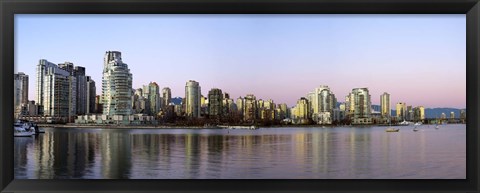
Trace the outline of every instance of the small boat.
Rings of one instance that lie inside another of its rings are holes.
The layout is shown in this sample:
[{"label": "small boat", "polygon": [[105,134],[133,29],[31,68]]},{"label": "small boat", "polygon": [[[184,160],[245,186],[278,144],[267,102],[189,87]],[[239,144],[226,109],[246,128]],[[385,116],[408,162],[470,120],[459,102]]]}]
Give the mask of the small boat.
[{"label": "small boat", "polygon": [[439,125],[437,125],[436,124],[435,129],[439,129]]},{"label": "small boat", "polygon": [[412,123],[407,121],[403,120],[405,121],[399,123],[399,125],[403,126],[407,126],[411,124]]},{"label": "small boat", "polygon": [[413,125],[418,126],[419,126],[423,124],[420,122],[418,122]]},{"label": "small boat", "polygon": [[30,137],[34,135],[35,135],[35,131],[33,127],[31,127],[31,125],[27,123],[23,123],[19,121],[18,121],[14,123],[14,137]]},{"label": "small boat", "polygon": [[387,132],[399,132],[399,129],[397,128],[390,127],[385,130]]},{"label": "small boat", "polygon": [[419,129],[415,126],[413,130],[415,132],[417,132]]},{"label": "small boat", "polygon": [[389,132],[398,132],[399,130],[400,129],[391,127],[391,121],[389,118],[389,127],[384,131]]}]

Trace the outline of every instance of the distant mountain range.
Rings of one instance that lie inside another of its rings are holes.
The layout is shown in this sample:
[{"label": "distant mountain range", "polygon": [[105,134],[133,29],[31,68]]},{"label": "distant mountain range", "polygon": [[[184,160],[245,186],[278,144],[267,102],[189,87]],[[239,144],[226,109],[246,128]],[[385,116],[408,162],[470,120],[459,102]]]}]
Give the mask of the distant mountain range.
[{"label": "distant mountain range", "polygon": [[176,105],[180,105],[182,101],[182,98],[180,97],[174,97],[176,98],[172,98],[171,101],[173,103]]}]

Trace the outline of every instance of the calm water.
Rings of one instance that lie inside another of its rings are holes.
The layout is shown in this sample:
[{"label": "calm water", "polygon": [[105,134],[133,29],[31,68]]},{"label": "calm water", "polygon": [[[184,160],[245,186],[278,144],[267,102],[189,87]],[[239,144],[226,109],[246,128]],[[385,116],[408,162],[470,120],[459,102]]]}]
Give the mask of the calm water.
[{"label": "calm water", "polygon": [[32,138],[15,138],[14,150],[15,178],[30,179],[56,179],[61,178],[112,179],[128,178],[133,179],[162,179],[166,178],[181,179],[189,178],[226,179],[269,179],[276,178],[299,179],[410,179],[427,178],[466,179],[466,125],[443,125],[438,131],[432,126],[423,125],[417,133],[412,131],[413,126],[400,127],[400,133],[388,133],[384,131],[385,127],[366,127],[362,128],[348,127],[326,128],[264,128],[252,130],[188,129],[78,129],[46,128],[46,133]]}]

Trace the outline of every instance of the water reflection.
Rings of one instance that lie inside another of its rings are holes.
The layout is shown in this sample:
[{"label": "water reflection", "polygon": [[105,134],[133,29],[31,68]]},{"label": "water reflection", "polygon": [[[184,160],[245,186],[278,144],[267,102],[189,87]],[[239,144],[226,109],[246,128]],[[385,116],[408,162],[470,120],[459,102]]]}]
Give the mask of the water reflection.
[{"label": "water reflection", "polygon": [[90,129],[59,129],[47,128],[46,133],[33,138],[16,138],[14,147],[15,177],[33,179],[79,178],[96,179],[156,179],[171,178],[175,179],[194,178],[222,179],[227,178],[338,178],[348,179],[353,178],[465,178],[465,143],[458,143],[465,140],[465,125],[451,125],[439,131],[426,129],[416,132],[402,131],[398,133],[386,133],[382,127],[352,128],[270,128],[253,131],[235,130],[228,132],[224,130],[204,130],[170,129],[154,130],[144,129],[130,130],[124,129],[112,130]]}]

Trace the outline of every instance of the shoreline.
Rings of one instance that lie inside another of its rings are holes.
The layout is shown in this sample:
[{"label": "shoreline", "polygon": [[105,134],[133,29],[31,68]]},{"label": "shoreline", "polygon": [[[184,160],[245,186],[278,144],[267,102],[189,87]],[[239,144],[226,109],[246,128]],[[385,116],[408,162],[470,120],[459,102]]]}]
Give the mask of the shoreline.
[{"label": "shoreline", "polygon": [[[105,129],[224,129],[226,128],[221,128],[198,126],[191,126],[169,125],[88,125],[66,124],[38,124],[39,127],[63,128],[69,128],[90,129],[94,128]],[[339,127],[362,127],[385,126],[392,126],[399,127],[414,126],[412,125],[395,125],[375,124],[370,125],[280,125],[260,126],[257,127],[261,128],[270,128],[275,127],[286,128],[299,127],[303,128],[316,127],[330,128]],[[422,124],[425,125],[431,125],[429,124]]]}]

